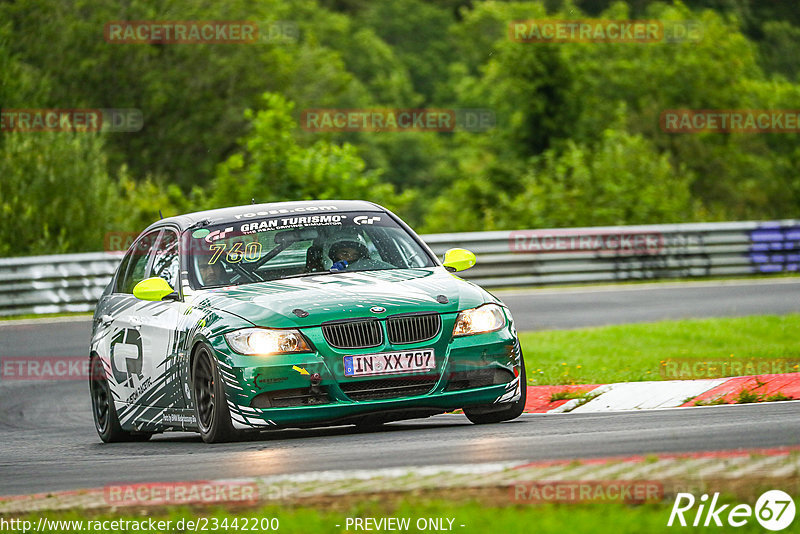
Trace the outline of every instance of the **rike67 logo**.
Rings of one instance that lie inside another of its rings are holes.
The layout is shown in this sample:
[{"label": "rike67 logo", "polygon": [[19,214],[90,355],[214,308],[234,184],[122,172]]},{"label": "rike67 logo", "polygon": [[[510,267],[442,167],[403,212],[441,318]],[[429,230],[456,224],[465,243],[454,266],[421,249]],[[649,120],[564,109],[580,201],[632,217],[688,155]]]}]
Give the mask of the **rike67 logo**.
[{"label": "rike67 logo", "polygon": [[[703,494],[698,501],[691,493],[678,493],[668,521],[667,526],[673,526],[676,520],[680,526],[726,526],[741,527],[748,523],[754,516],[758,523],[764,528],[771,531],[780,531],[786,529],[794,520],[796,511],[795,504],[792,498],[786,493],[780,490],[769,490],[759,497],[754,508],[747,504],[740,504],[733,506],[729,504],[722,505],[718,503],[720,493],[714,493],[709,504],[709,495]],[[696,511],[692,511],[696,504],[698,505]]]}]

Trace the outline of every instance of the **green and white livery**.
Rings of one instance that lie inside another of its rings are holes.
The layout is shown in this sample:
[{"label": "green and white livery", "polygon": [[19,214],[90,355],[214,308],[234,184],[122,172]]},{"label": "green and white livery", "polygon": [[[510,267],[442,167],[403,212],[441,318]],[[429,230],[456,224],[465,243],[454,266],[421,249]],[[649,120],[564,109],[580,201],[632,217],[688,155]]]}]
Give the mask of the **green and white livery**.
[{"label": "green and white livery", "polygon": [[97,305],[92,336],[90,389],[97,432],[104,441],[145,440],[155,433],[173,430],[199,432],[207,443],[233,440],[243,432],[273,428],[349,424],[371,426],[389,421],[429,416],[460,409],[475,423],[499,422],[519,417],[525,404],[525,367],[512,317],[503,303],[479,287],[452,274],[475,265],[475,255],[464,249],[450,249],[441,263],[415,233],[393,213],[372,203],[359,201],[310,201],[256,205],[213,210],[163,219],[147,228],[132,245]]}]

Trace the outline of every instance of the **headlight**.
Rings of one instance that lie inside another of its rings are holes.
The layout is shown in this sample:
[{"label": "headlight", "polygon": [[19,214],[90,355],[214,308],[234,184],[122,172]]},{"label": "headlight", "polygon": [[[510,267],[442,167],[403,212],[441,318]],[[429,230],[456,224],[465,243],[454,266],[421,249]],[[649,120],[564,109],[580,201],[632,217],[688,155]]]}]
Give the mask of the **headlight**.
[{"label": "headlight", "polygon": [[487,304],[477,308],[461,311],[457,317],[453,332],[453,336],[463,336],[495,331],[504,327],[506,323],[505,316],[500,306],[493,304]]},{"label": "headlight", "polygon": [[225,337],[230,347],[237,353],[248,355],[261,355],[303,352],[309,352],[311,349],[300,332],[296,330],[281,330],[261,328],[249,328],[226,333]]}]

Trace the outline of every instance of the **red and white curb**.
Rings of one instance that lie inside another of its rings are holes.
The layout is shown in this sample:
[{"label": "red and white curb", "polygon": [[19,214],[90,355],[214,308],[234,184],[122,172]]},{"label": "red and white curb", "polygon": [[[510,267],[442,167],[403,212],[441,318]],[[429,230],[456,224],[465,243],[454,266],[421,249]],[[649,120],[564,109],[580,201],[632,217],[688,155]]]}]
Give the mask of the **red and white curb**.
[{"label": "red and white curb", "polygon": [[[610,384],[543,386],[528,386],[525,413],[584,413],[654,409],[695,406],[712,401],[717,403],[734,404],[741,391],[751,392],[764,398],[780,393],[794,400],[800,400],[800,373],[791,373],[695,380],[634,382]],[[580,396],[580,398],[550,400],[566,392]]]}]

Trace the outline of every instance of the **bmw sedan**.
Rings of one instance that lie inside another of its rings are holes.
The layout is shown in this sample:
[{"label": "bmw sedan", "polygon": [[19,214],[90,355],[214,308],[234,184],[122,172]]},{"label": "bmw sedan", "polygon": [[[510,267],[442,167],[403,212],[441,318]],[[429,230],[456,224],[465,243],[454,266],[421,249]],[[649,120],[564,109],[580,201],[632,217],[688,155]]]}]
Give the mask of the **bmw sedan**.
[{"label": "bmw sedan", "polygon": [[464,249],[448,249],[441,262],[404,222],[383,207],[364,201],[307,201],[224,208],[162,219],[144,230],[130,247],[96,307],[90,353],[90,390],[96,429],[104,442],[147,440],[152,434],[168,431],[197,431],[207,443],[229,441],[246,432],[278,428],[353,424],[367,428],[390,421],[426,417],[460,409],[472,423],[495,423],[519,417],[525,404],[525,365],[511,315],[503,303],[486,291],[454,274],[475,265],[475,255]]}]

